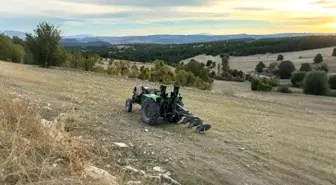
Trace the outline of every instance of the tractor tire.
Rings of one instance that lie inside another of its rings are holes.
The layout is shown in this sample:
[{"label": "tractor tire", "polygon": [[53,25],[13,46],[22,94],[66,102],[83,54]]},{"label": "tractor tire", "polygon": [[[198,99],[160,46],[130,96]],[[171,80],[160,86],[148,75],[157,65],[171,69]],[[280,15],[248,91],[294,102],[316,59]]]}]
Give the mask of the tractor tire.
[{"label": "tractor tire", "polygon": [[157,125],[157,122],[160,116],[160,107],[154,100],[150,99],[146,99],[142,102],[141,107],[141,114],[143,122],[147,124],[152,126]]},{"label": "tractor tire", "polygon": [[132,111],[132,107],[133,101],[132,99],[127,99],[125,103],[125,111],[127,112],[131,112]]}]

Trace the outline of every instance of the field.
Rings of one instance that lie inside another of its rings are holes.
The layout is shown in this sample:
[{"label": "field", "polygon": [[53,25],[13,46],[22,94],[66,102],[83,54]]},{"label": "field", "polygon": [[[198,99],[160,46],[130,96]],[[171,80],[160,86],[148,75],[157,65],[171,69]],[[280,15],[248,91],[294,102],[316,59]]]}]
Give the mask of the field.
[{"label": "field", "polygon": [[[245,71],[249,71],[254,68],[261,61],[268,65],[276,60],[278,55],[280,54],[284,55],[285,60],[289,60],[293,62],[298,70],[302,63],[312,63],[315,56],[319,53],[324,57],[324,62],[328,64],[331,73],[336,73],[336,57],[331,56],[334,46],[329,48],[325,48],[312,50],[308,50],[295,52],[291,52],[271,54],[264,54],[242,57],[230,57],[230,67],[233,69],[237,69]],[[215,57],[206,55],[198,55],[200,56],[192,57],[196,60],[205,63],[207,60],[211,60],[217,63],[221,63],[221,58],[218,56]],[[181,61],[185,63],[188,62],[191,58]]]},{"label": "field", "polygon": [[[169,171],[174,179],[185,185],[264,185],[268,184],[283,185],[308,185],[312,184],[323,185],[336,184],[336,112],[336,98],[304,95],[300,93],[287,94],[251,92],[248,83],[216,82],[212,92],[198,90],[191,88],[181,88],[186,107],[212,125],[212,129],[204,135],[196,134],[181,125],[164,125],[157,127],[150,127],[140,122],[139,108],[135,107],[133,113],[125,113],[123,109],[125,100],[130,96],[134,86],[142,84],[153,86],[158,86],[158,84],[109,76],[101,74],[60,69],[44,69],[32,66],[0,62],[0,93],[28,98],[43,106],[50,103],[52,110],[44,110],[44,118],[50,119],[63,112],[73,114],[73,122],[66,125],[68,131],[72,134],[92,143],[91,150],[93,154],[92,163],[120,178],[120,182],[126,182],[130,179],[137,180],[138,176],[131,176],[121,171],[121,167],[126,164],[151,174],[154,166],[160,166]],[[122,150],[114,147],[112,142],[122,142],[134,147]]]}]

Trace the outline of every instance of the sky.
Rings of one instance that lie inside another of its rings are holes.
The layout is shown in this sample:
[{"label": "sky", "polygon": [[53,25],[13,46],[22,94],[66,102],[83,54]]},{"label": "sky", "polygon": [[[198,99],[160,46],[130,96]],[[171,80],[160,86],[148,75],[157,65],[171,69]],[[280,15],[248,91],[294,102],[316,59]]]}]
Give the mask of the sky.
[{"label": "sky", "polygon": [[116,36],[139,35],[166,34],[239,34],[243,33],[250,34],[295,33],[309,32],[310,33],[336,33],[336,0],[0,0],[0,30],[13,30],[27,32],[32,32],[38,23],[45,21],[50,23],[61,29],[64,36],[86,34],[100,36]]}]

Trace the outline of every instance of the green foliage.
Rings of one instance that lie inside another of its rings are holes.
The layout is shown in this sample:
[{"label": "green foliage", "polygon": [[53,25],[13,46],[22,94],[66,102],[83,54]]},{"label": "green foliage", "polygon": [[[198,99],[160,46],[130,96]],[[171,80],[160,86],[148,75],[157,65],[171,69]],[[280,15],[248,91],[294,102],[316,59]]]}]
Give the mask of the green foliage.
[{"label": "green foliage", "polygon": [[282,61],[279,66],[279,75],[281,79],[287,79],[291,78],[291,74],[296,70],[295,65],[290,61]]},{"label": "green foliage", "polygon": [[317,64],[314,66],[314,70],[319,71],[325,71],[327,74],[329,70],[329,66],[325,63],[321,63],[323,64]]},{"label": "green foliage", "polygon": [[279,84],[279,82],[278,78],[277,78],[274,76],[273,76],[269,79],[270,81],[270,85],[274,87],[278,86]]},{"label": "green foliage", "polygon": [[[92,51],[99,52],[102,57],[106,57],[117,58],[125,60],[144,62],[153,61],[157,59],[165,61],[170,65],[177,64],[181,61],[198,55],[205,54],[215,56],[225,53],[229,54],[231,56],[244,56],[269,53],[281,53],[286,52],[306,50],[329,47],[334,47],[336,42],[336,36],[306,36],[304,37],[276,38],[268,39],[244,39],[220,41],[199,43],[177,44],[129,44],[127,48],[99,46],[87,47]],[[82,49],[82,47],[72,48],[69,49],[78,50]]]},{"label": "green foliage", "polygon": [[170,70],[169,66],[164,63],[164,61],[156,60],[154,63],[154,68],[151,69],[150,81],[156,82],[160,82],[166,84],[171,84],[174,82],[175,78],[174,73]]},{"label": "green foliage", "polygon": [[30,34],[26,34],[26,45],[33,55],[35,64],[39,65],[43,67],[56,66],[58,61],[57,56],[58,44],[61,38],[61,31],[56,28],[56,27],[45,22],[41,23],[40,23],[34,31],[34,35]]},{"label": "green foliage", "polygon": [[207,68],[208,67],[212,66],[213,61],[212,60],[208,60],[206,64]]},{"label": "green foliage", "polygon": [[303,81],[307,72],[305,71],[297,71],[293,73],[292,72],[291,80],[292,86],[295,87],[299,88],[302,87],[303,83]]},{"label": "green foliage", "polygon": [[251,81],[251,90],[254,91],[271,91],[272,89],[272,87],[271,80],[267,78],[262,77],[264,78],[253,78]]},{"label": "green foliage", "polygon": [[118,69],[115,67],[108,67],[107,71],[106,69],[107,74],[112,75],[118,75]]},{"label": "green foliage", "polygon": [[181,66],[180,66],[176,68],[176,72],[181,69],[192,73],[197,77],[201,78],[203,81],[207,82],[211,82],[212,80],[210,76],[210,72],[209,69],[204,68],[204,67],[201,63],[197,61],[192,59],[188,64]]},{"label": "green foliage", "polygon": [[278,55],[277,57],[277,61],[281,61],[284,60],[284,56],[282,55]]},{"label": "green foliage", "polygon": [[22,45],[13,43],[13,42],[9,37],[0,34],[0,60],[9,61],[17,63],[21,63],[23,60],[25,53],[24,49]]},{"label": "green foliage", "polygon": [[176,81],[179,85],[184,86],[194,86],[195,84],[196,78],[193,73],[185,71],[186,70],[179,70],[176,74]]},{"label": "green foliage", "polygon": [[334,48],[333,51],[332,56],[336,56],[336,48]]},{"label": "green foliage", "polygon": [[277,62],[272,62],[269,66],[268,68],[270,72],[272,72],[279,67],[279,63]]},{"label": "green foliage", "polygon": [[336,75],[332,75],[332,77],[331,75],[328,82],[330,86],[330,89],[336,90]]},{"label": "green foliage", "polygon": [[130,72],[129,67],[130,69],[130,62],[128,61],[120,60],[122,61],[115,62],[115,65],[118,70],[118,75],[124,76],[128,76],[129,72]]},{"label": "green foliage", "polygon": [[139,74],[139,72],[138,67],[136,65],[132,65],[130,72],[128,75],[129,78],[137,78]]},{"label": "green foliage", "polygon": [[259,73],[263,72],[263,69],[267,66],[261,61],[256,65],[255,70]]},{"label": "green foliage", "polygon": [[140,70],[140,74],[138,75],[138,79],[145,80],[150,80],[151,76],[151,73],[149,69],[148,68],[144,68],[144,66],[141,66]]},{"label": "green foliage", "polygon": [[229,65],[229,57],[231,57],[227,54],[221,54],[222,62],[222,76],[224,77],[228,77],[230,68]]},{"label": "green foliage", "polygon": [[290,87],[282,86],[278,88],[277,91],[277,92],[286,93],[292,93],[292,91],[288,88]]},{"label": "green foliage", "polygon": [[328,91],[329,87],[328,82],[328,78],[327,74],[323,71],[311,71],[306,74],[304,79],[303,82],[303,86],[304,92],[305,94],[322,95],[326,95]]},{"label": "green foliage", "polygon": [[98,73],[105,73],[106,72],[104,68],[105,67],[100,66],[96,66],[94,67],[93,67],[92,71]]},{"label": "green foliage", "polygon": [[312,71],[312,67],[311,64],[307,63],[302,63],[300,69],[300,71],[304,71],[307,72]]},{"label": "green foliage", "polygon": [[323,56],[321,54],[317,54],[314,59],[314,63],[317,64],[318,63],[322,63],[323,61]]}]

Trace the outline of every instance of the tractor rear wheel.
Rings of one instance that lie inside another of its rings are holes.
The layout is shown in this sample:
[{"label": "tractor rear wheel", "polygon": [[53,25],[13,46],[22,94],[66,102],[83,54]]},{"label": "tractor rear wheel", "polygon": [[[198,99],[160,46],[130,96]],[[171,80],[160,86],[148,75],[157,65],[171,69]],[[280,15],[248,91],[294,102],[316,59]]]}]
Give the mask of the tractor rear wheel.
[{"label": "tractor rear wheel", "polygon": [[157,120],[159,119],[160,115],[160,108],[159,106],[154,100],[150,99],[146,99],[142,102],[141,107],[141,111],[142,119],[145,123],[154,126],[152,125],[157,125]]}]

